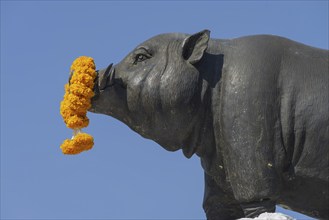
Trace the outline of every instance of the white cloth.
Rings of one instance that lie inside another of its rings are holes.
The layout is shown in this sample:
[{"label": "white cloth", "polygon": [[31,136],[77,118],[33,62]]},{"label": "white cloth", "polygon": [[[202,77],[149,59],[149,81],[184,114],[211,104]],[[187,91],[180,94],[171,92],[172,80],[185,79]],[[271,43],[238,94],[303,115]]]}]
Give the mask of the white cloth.
[{"label": "white cloth", "polygon": [[268,213],[266,212],[261,214],[258,217],[254,218],[241,218],[238,220],[297,220],[287,215],[280,213]]}]

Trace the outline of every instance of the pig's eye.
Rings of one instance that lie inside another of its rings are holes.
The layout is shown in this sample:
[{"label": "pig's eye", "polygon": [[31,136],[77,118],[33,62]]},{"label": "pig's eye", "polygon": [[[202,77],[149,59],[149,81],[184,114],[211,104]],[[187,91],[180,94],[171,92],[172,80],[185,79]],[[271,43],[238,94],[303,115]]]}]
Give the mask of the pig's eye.
[{"label": "pig's eye", "polygon": [[141,62],[149,58],[149,57],[144,54],[137,54],[134,61],[134,64],[138,64],[136,63]]}]

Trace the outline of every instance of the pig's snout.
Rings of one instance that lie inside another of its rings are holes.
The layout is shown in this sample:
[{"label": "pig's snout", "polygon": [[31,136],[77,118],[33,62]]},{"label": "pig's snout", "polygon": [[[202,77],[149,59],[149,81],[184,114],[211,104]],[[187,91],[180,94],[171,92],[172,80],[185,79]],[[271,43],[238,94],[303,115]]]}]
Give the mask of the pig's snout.
[{"label": "pig's snout", "polygon": [[114,69],[113,64],[111,64],[105,69],[97,71],[98,79],[98,86],[99,90],[103,90],[107,87],[114,85],[115,70]]}]

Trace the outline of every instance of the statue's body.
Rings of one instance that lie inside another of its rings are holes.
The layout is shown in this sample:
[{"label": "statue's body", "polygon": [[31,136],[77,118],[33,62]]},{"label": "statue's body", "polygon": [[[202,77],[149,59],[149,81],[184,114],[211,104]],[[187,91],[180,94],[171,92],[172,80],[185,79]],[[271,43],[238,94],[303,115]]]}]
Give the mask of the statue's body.
[{"label": "statue's body", "polygon": [[177,34],[165,34],[154,37],[140,45],[118,64],[99,71],[96,92],[90,111],[110,115],[120,120],[144,137],[153,140],[169,151],[183,150],[185,156],[189,158],[195,153],[200,157],[205,174],[205,193],[203,205],[208,219],[233,219],[245,216],[254,217],[263,212],[273,212],[277,204],[317,218],[329,218],[328,166],[329,146],[329,74],[328,69],[329,55],[328,51],[310,47],[281,37],[264,35],[244,37],[230,40],[221,40],[209,39],[209,31],[203,31],[193,35]]}]

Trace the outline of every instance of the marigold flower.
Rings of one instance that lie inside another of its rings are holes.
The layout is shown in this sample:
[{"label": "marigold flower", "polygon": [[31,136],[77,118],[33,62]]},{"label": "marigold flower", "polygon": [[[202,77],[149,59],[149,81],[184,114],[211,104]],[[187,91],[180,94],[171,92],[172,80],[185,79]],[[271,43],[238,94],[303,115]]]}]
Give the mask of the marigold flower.
[{"label": "marigold flower", "polygon": [[[94,96],[93,87],[91,88],[86,87],[86,86],[81,83],[74,83],[70,84],[70,93],[80,96],[82,96],[89,99]],[[92,80],[93,86],[94,84]]]},{"label": "marigold flower", "polygon": [[65,140],[60,147],[61,148],[63,153],[66,154],[70,154],[72,155],[80,153],[83,151],[85,151],[89,150],[93,147],[94,141],[93,137],[91,135],[84,133],[78,133],[78,134],[74,136],[74,138],[70,140],[68,139]]},{"label": "marigold flower", "polygon": [[88,126],[89,124],[89,119],[84,115],[74,115],[70,117],[69,117],[66,122],[67,127],[73,129],[80,129]]},{"label": "marigold flower", "polygon": [[63,100],[60,104],[60,112],[67,127],[74,130],[74,134],[71,140],[65,140],[61,146],[62,152],[65,154],[77,154],[83,151],[91,149],[93,145],[93,137],[85,133],[81,133],[81,128],[88,126],[89,120],[86,115],[88,110],[91,106],[91,99],[94,95],[93,89],[94,87],[94,82],[96,75],[94,60],[90,57],[82,56],[73,61],[70,69],[71,71],[71,75],[70,82],[64,86],[65,88],[65,92]]},{"label": "marigold flower", "polygon": [[95,77],[92,76],[88,74],[73,74],[70,80],[70,84],[78,83],[82,83],[85,86],[89,88],[92,88],[94,83],[93,80]]},{"label": "marigold flower", "polygon": [[82,96],[78,96],[74,94],[70,93],[69,95],[68,93],[67,100],[70,101],[66,104],[73,110],[76,110],[81,109],[86,110],[90,108],[91,106],[90,100]]}]

